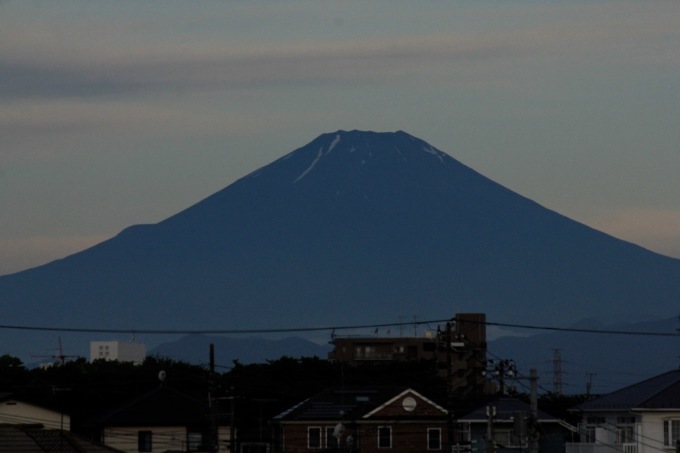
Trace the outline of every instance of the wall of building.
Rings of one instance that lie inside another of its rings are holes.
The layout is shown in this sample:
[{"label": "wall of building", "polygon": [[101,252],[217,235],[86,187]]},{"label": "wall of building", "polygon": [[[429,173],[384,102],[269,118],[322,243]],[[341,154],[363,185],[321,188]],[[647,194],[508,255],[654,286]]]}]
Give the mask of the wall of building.
[{"label": "wall of building", "polygon": [[0,402],[0,423],[17,424],[32,424],[37,423],[41,424],[46,428],[61,429],[70,430],[70,417],[66,414],[44,408],[23,402],[10,399],[5,401]]},{"label": "wall of building", "polygon": [[90,360],[93,361],[99,359],[124,361],[127,362],[142,363],[146,356],[146,347],[144,343],[113,341],[92,341],[90,344]]},{"label": "wall of building", "polygon": [[495,391],[483,374],[486,367],[487,344],[486,339],[486,319],[484,313],[462,313],[455,316],[448,325],[435,332],[428,332],[425,336],[415,337],[335,337],[333,341],[334,349],[329,355],[329,359],[352,366],[392,362],[435,360],[440,364],[440,376],[450,381],[451,390],[455,393],[486,393]]},{"label": "wall of building", "polygon": [[[428,449],[428,429],[439,429],[441,436],[441,451],[446,451],[447,433],[446,421],[436,420],[417,422],[401,422],[390,420],[391,421],[364,423],[356,423],[344,422],[345,428],[345,434],[340,447],[346,447],[346,437],[352,434],[354,447],[363,453],[415,453],[433,451]],[[283,424],[283,431],[282,435],[283,445],[282,451],[289,453],[308,453],[325,450],[330,447],[327,443],[325,434],[327,429],[332,430],[339,421],[308,424]],[[308,449],[308,427],[318,427],[322,429],[323,441],[320,449]],[[379,426],[390,426],[392,434],[392,445],[391,449],[378,448],[378,430]]]},{"label": "wall of building", "polygon": [[639,428],[639,446],[638,453],[650,453],[663,451],[676,452],[674,447],[664,446],[664,420],[669,419],[680,419],[680,410],[674,411],[648,412],[643,415]]}]

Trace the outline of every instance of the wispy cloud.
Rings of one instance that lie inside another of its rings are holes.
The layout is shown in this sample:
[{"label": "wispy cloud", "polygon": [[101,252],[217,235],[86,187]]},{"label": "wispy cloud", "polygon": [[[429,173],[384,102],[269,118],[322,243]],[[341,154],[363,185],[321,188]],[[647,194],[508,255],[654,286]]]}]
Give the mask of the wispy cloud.
[{"label": "wispy cloud", "polygon": [[518,51],[503,41],[459,42],[454,39],[438,37],[420,37],[412,40],[366,42],[278,44],[235,50],[193,48],[175,51],[167,50],[146,55],[134,54],[123,57],[111,57],[104,55],[41,59],[28,59],[4,54],[0,70],[5,83],[1,97],[10,98],[92,96],[96,95],[153,93],[159,91],[178,90],[233,89],[296,85],[301,86],[320,83],[333,84],[345,82],[374,81],[449,68],[454,62],[463,63],[475,59],[506,57]]},{"label": "wispy cloud", "polygon": [[90,45],[76,42],[73,36],[63,42],[55,41],[54,33],[16,27],[1,34],[6,44],[0,44],[0,73],[3,80],[2,99],[115,95],[140,95],[179,90],[222,90],[285,86],[307,86],[315,84],[362,83],[378,83],[415,75],[440,75],[473,74],[490,76],[488,62],[513,65],[513,60],[531,57],[557,61],[562,58],[589,56],[596,59],[620,60],[632,64],[641,59],[648,63],[680,65],[680,50],[667,42],[680,39],[680,32],[661,17],[661,21],[634,23],[627,27],[625,21],[529,27],[493,32],[444,32],[366,39],[362,37],[339,39],[265,41],[234,45],[216,38],[200,40],[177,46],[150,41],[137,46],[113,45],[100,37],[94,39]]}]

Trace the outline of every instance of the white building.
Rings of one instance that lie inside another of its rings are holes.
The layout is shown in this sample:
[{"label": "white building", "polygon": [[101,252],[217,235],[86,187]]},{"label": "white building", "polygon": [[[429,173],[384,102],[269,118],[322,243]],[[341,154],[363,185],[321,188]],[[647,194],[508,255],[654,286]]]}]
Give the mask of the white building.
[{"label": "white building", "polygon": [[581,442],[566,444],[566,453],[675,453],[680,446],[680,370],[673,370],[619,390],[594,400],[581,404],[575,409],[582,413],[582,421],[579,427],[581,432]]},{"label": "white building", "polygon": [[115,360],[123,362],[132,362],[140,365],[144,360],[146,356],[146,348],[145,344],[132,341],[127,342],[119,341],[92,341],[90,344],[90,361],[101,359],[110,360]]}]

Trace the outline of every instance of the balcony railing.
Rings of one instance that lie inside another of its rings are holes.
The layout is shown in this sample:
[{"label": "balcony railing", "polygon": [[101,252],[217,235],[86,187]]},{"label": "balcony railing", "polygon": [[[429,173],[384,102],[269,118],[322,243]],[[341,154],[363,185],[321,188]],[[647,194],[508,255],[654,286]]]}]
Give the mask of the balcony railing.
[{"label": "balcony railing", "polygon": [[368,352],[355,352],[354,360],[393,360],[393,354],[389,352],[366,351]]},{"label": "balcony railing", "polygon": [[638,453],[638,448],[637,443],[610,444],[592,443],[567,443],[565,453]]}]

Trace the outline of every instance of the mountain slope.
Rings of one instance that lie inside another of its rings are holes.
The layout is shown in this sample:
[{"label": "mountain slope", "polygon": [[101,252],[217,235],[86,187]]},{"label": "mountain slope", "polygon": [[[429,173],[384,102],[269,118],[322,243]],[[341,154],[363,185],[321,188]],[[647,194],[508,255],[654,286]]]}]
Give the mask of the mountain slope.
[{"label": "mountain slope", "polygon": [[547,209],[491,181],[423,141],[404,133],[339,132],[326,134],[158,224],[133,226],[93,248],[43,266],[0,278],[0,308],[7,314],[6,324],[90,326],[128,328],[261,328],[395,322],[401,315],[440,320],[465,311],[487,311],[489,319],[527,323],[563,323],[586,317],[625,320],[642,315],[659,318],[674,315],[680,290],[680,261],[662,256],[594,230]]}]

